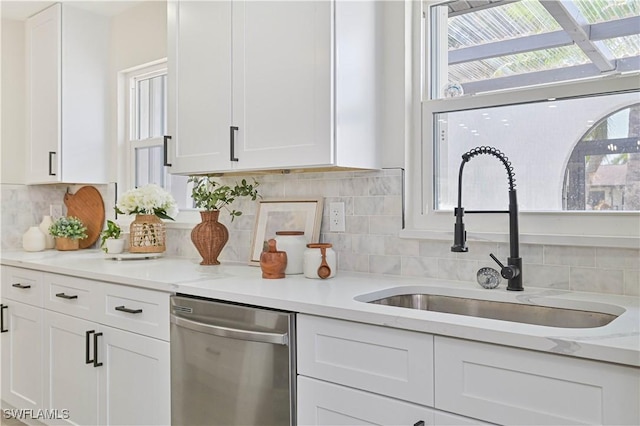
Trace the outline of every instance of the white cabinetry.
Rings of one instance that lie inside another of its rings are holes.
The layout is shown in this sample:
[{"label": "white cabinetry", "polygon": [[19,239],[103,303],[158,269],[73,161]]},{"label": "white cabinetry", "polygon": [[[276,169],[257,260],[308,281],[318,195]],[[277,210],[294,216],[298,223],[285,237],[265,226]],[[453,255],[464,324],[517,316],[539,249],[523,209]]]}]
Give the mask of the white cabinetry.
[{"label": "white cabinetry", "polygon": [[299,314],[297,318],[298,332],[298,424],[423,424],[450,425],[495,423],[500,424],[534,424],[538,425],[579,424],[640,425],[640,369],[633,367],[446,337]]},{"label": "white cabinetry", "polygon": [[640,425],[640,369],[594,361],[574,358],[445,337],[436,336],[435,342],[436,388],[436,407],[502,424],[534,424],[538,425],[599,424],[621,425],[626,424]]},{"label": "white cabinetry", "polygon": [[[68,410],[69,419],[57,419],[57,423],[94,425],[139,424],[165,425],[170,423],[170,387],[168,294],[142,289],[42,272],[26,271],[31,275],[34,292],[39,291],[40,308],[11,302],[4,313],[3,322],[10,331],[2,334],[3,363],[2,367],[3,399],[17,408]],[[3,295],[8,287],[18,291],[7,284],[20,278],[27,283],[23,269],[3,266]],[[12,385],[16,391],[7,391],[3,388],[10,385],[3,377],[20,377],[20,386]],[[24,337],[24,333],[17,335],[20,330],[27,330],[30,339],[13,344],[15,339]],[[27,315],[36,319],[33,324],[21,319]],[[15,398],[14,394],[27,395],[26,402]],[[35,394],[34,385],[40,386],[37,399],[31,394]],[[10,359],[14,360],[10,365],[4,351],[10,351]],[[34,374],[37,380],[28,381]],[[25,367],[23,360],[30,362]],[[31,308],[27,311],[21,305]],[[21,318],[18,322],[13,316]]]},{"label": "white cabinetry", "polygon": [[169,127],[173,145],[170,172],[178,174],[325,167],[379,168],[377,137],[379,79],[376,74],[380,70],[375,31],[377,4],[373,2],[312,1],[304,2],[271,1],[259,2],[170,2],[168,7],[169,27]]},{"label": "white cabinetry", "polygon": [[108,181],[107,170],[108,151],[106,145],[106,128],[108,37],[108,18],[85,11],[67,3],[63,4],[58,3],[27,19],[26,27],[27,119],[26,184],[61,182],[103,183]]},{"label": "white cabinetry", "polygon": [[1,394],[4,401],[16,408],[35,409],[42,407],[43,397],[43,351],[42,334],[43,326],[42,293],[42,282],[40,273],[2,267],[2,292],[3,298],[1,302],[2,330],[0,334],[1,354]]}]

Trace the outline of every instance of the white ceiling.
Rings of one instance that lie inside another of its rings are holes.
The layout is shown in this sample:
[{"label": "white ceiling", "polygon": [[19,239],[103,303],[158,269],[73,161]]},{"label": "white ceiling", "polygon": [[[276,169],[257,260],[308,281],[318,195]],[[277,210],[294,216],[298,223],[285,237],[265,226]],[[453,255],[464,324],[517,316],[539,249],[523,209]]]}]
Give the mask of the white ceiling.
[{"label": "white ceiling", "polygon": [[[11,0],[10,0],[0,0],[0,14],[3,19],[23,20],[44,9],[58,2],[52,1]],[[71,3],[75,6],[107,16],[114,16],[140,3],[144,0],[131,1],[127,0],[122,1],[118,0],[105,1],[103,0],[85,0],[81,1],[73,0],[62,0],[63,3]]]}]

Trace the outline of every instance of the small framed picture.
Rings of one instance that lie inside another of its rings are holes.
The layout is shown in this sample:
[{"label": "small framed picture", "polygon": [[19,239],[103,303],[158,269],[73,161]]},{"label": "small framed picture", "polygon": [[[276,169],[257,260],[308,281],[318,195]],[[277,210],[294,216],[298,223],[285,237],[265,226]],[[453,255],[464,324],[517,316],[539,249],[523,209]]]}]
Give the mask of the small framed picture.
[{"label": "small framed picture", "polygon": [[303,231],[308,243],[319,241],[323,207],[323,198],[289,199],[264,199],[259,201],[254,230],[249,264],[259,266],[261,254],[268,240],[275,237],[277,231]]}]

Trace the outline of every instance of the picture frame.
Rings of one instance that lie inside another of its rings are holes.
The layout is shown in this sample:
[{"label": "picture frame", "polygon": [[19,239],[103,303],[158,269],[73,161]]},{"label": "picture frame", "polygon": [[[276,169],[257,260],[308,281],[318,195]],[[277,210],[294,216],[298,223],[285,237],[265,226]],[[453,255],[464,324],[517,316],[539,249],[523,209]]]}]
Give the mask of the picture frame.
[{"label": "picture frame", "polygon": [[275,231],[303,231],[308,243],[319,241],[324,199],[320,197],[313,198],[277,199],[259,199],[251,247],[249,265],[260,266],[260,257],[266,241],[275,237]]}]

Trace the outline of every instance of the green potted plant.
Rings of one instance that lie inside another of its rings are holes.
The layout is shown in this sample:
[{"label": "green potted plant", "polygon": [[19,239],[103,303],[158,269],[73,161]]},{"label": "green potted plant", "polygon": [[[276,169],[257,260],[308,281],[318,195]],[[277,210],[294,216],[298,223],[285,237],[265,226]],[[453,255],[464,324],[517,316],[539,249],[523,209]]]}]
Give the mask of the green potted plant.
[{"label": "green potted plant", "polygon": [[191,195],[197,208],[204,209],[201,213],[202,222],[194,227],[190,237],[203,259],[200,265],[216,265],[220,264],[217,258],[229,238],[227,228],[219,222],[219,213],[223,208],[229,212],[232,222],[236,217],[243,215],[241,211],[229,207],[238,198],[247,197],[254,201],[259,196],[257,189],[259,182],[254,179],[251,184],[245,179],[233,186],[217,183],[212,176],[190,176],[188,182],[193,184]]},{"label": "green potted plant", "polygon": [[102,250],[106,253],[116,254],[122,252],[124,248],[124,240],[120,238],[122,230],[120,226],[115,222],[107,219],[107,227],[102,231],[101,236],[101,246]]},{"label": "green potted plant", "polygon": [[63,251],[70,250],[77,250],[79,247],[79,240],[87,237],[86,232],[87,228],[79,218],[72,216],[64,216],[56,220],[49,228],[49,234],[55,238],[56,245],[56,249]]}]

